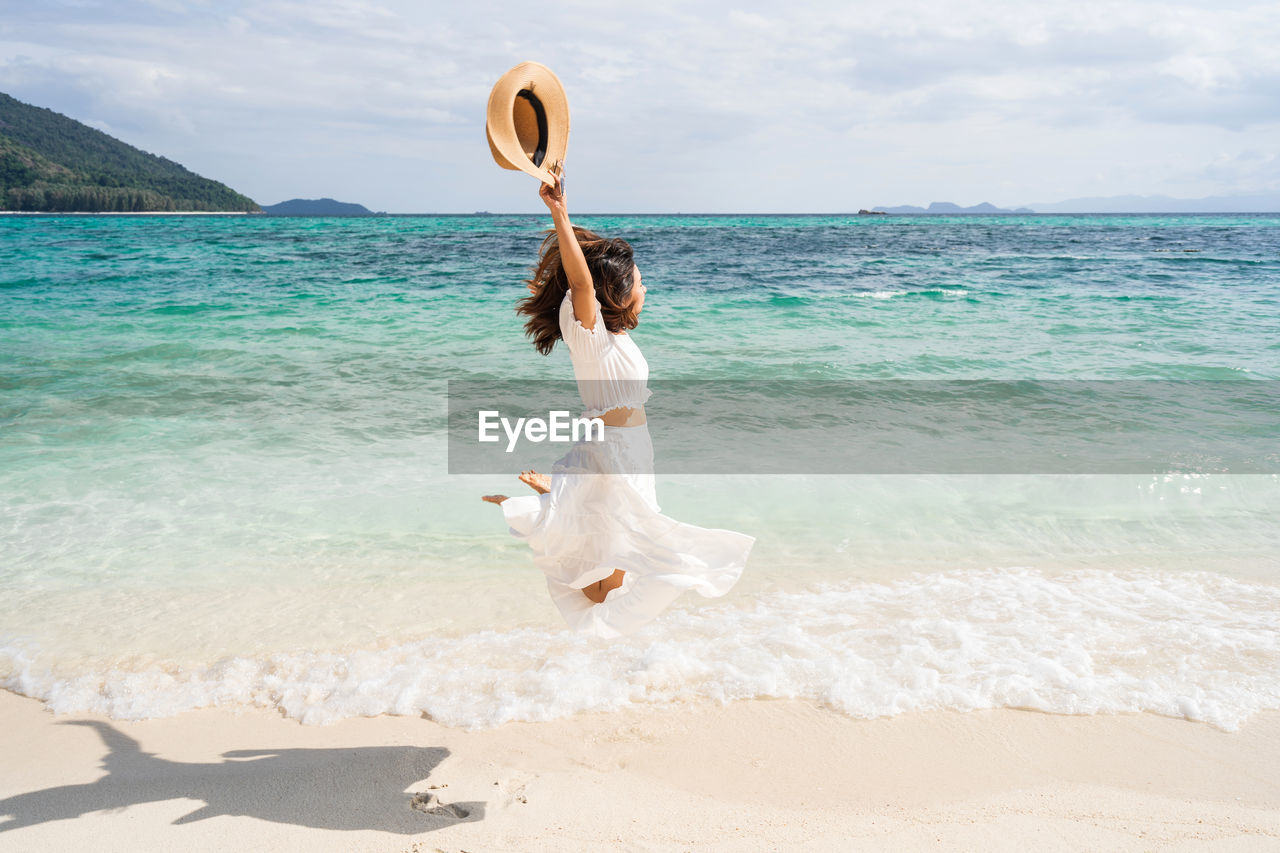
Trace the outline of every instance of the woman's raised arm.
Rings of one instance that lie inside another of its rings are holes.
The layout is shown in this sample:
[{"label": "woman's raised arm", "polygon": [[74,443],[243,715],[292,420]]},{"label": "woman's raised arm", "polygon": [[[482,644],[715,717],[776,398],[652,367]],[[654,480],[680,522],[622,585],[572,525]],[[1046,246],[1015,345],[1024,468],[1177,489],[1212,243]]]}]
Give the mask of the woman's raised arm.
[{"label": "woman's raised arm", "polygon": [[569,283],[575,316],[585,329],[593,331],[596,321],[594,282],[568,216],[562,178],[558,178],[556,187],[540,183],[539,194],[551,213],[556,229],[562,265]]}]

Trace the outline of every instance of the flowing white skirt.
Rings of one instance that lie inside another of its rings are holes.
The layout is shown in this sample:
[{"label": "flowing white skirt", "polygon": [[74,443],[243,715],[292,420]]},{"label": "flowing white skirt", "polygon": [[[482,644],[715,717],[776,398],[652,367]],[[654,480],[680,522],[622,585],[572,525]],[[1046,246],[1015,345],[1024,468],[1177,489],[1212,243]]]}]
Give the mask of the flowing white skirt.
[{"label": "flowing white skirt", "polygon": [[[692,589],[709,598],[726,594],[742,574],[755,538],[734,531],[702,528],[676,521],[662,514],[656,499],[652,444],[646,424],[635,427],[605,427],[603,441],[579,441],[553,466],[549,494],[510,498],[501,504],[512,534],[525,540],[532,549],[536,566],[545,573],[551,597],[572,629],[609,638],[631,633],[655,618],[685,590]],[[625,572],[622,584],[596,605],[581,590],[612,575],[618,568]]]}]

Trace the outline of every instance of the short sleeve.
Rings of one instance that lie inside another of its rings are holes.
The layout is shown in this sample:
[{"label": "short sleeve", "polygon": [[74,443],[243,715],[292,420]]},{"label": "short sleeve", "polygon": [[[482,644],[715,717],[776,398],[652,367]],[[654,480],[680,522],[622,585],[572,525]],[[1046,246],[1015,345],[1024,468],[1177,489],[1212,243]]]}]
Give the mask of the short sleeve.
[{"label": "short sleeve", "polygon": [[573,305],[572,292],[567,292],[562,303],[559,318],[562,337],[572,351],[600,351],[607,343],[607,331],[604,327],[599,304],[593,291],[591,295],[596,316],[594,328],[589,330],[584,327],[575,315]]}]

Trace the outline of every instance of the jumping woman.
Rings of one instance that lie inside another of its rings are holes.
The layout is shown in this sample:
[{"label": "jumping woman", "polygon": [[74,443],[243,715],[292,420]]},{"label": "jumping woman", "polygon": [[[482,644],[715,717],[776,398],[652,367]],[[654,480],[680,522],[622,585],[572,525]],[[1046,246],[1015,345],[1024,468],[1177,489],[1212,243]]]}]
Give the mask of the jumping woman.
[{"label": "jumping woman", "polygon": [[586,417],[599,417],[604,423],[604,440],[578,442],[553,467],[551,477],[528,470],[519,477],[538,494],[524,497],[484,496],[484,500],[501,505],[512,533],[529,543],[537,566],[545,573],[552,598],[573,629],[606,637],[630,633],[652,620],[687,588],[709,597],[723,596],[740,577],[755,539],[733,531],[695,527],[662,515],[656,499],[653,452],[643,405],[649,397],[647,363],[628,331],[636,328],[647,294],[630,245],[621,239],[607,239],[570,223],[561,180],[555,186],[540,184],[539,195],[552,214],[556,230],[545,239],[528,285],[532,295],[518,302],[517,311],[528,318],[524,326],[539,354],[549,355],[558,340],[567,344]]}]

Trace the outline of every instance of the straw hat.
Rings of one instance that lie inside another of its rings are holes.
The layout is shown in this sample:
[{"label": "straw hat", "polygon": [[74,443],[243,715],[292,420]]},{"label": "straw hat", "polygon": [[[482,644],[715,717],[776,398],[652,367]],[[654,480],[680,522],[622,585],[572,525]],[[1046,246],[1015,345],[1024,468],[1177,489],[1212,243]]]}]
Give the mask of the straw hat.
[{"label": "straw hat", "polygon": [[523,171],[553,186],[566,154],[569,131],[569,109],[562,83],[548,67],[534,62],[524,62],[507,71],[493,87],[488,101],[486,133],[494,160],[503,168]]}]

